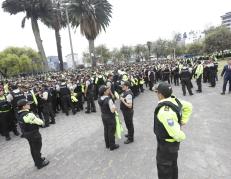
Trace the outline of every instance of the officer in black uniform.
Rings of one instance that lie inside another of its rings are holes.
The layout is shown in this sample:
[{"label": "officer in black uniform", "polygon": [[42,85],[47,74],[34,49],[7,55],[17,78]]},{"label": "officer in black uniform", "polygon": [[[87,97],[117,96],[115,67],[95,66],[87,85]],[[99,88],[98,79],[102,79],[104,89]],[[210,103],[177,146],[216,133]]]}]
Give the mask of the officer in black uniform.
[{"label": "officer in black uniform", "polygon": [[68,117],[69,113],[69,107],[71,107],[73,112],[72,104],[71,103],[71,93],[69,88],[68,88],[66,83],[65,80],[62,80],[62,82],[59,87],[60,96],[61,100],[62,108],[64,112]]},{"label": "officer in black uniform", "polygon": [[217,69],[215,68],[217,68],[214,64],[212,60],[210,60],[210,62],[208,66],[209,66],[209,76],[210,74],[209,78],[210,76],[209,80],[210,78],[210,84],[212,84],[208,87],[215,87],[216,85],[216,79]]},{"label": "officer in black uniform", "polygon": [[96,112],[96,109],[94,101],[94,86],[92,80],[91,80],[89,75],[87,75],[86,78],[85,86],[85,90],[84,94],[87,100],[87,111],[85,111],[85,113]]},{"label": "officer in black uniform", "polygon": [[11,107],[10,103],[8,102],[5,95],[4,96],[4,91],[3,87],[0,86],[0,128],[3,135],[8,142],[11,139],[9,133],[9,120],[12,118]]},{"label": "officer in black uniform", "polygon": [[57,123],[55,121],[55,116],[52,105],[52,99],[51,94],[49,90],[47,85],[45,84],[43,84],[43,90],[39,97],[41,98],[42,107],[42,111],[45,122],[45,127],[49,127],[49,124],[53,124]]},{"label": "officer in black uniform", "polygon": [[114,101],[115,99],[115,95],[114,97],[115,91],[115,86],[113,80],[113,75],[112,74],[108,74],[108,77],[106,82],[106,86],[109,87],[111,92],[110,91],[110,96],[111,96]]},{"label": "officer in black uniform", "polygon": [[189,94],[189,95],[193,95],[191,87],[191,74],[188,67],[185,65],[184,65],[180,72],[180,76],[182,87],[183,94],[185,97],[186,93],[186,86]]},{"label": "officer in black uniform", "polygon": [[110,88],[104,85],[99,88],[99,97],[98,102],[100,106],[102,119],[104,127],[104,135],[106,148],[110,148],[110,150],[114,150],[120,147],[118,146],[120,145],[115,144],[115,133],[116,127],[115,114],[116,108],[114,103],[110,96],[111,91]]},{"label": "officer in black uniform", "polygon": [[82,101],[83,97],[83,93],[82,89],[81,78],[79,77],[77,77],[77,81],[76,86],[74,90],[74,93],[77,93],[77,100],[78,98],[77,107],[77,111],[83,110],[83,99]]},{"label": "officer in black uniform", "polygon": [[130,85],[131,84],[127,81],[122,84],[122,90],[125,91],[121,94],[120,101],[120,108],[124,117],[124,119],[128,132],[128,134],[124,136],[128,138],[128,139],[123,143],[128,144],[134,141],[134,133],[133,116],[134,112],[133,107],[133,94],[131,90],[129,89]]},{"label": "officer in black uniform", "polygon": [[34,161],[35,165],[39,170],[49,164],[49,161],[42,157],[41,156],[42,140],[41,135],[39,132],[39,126],[44,125],[43,121],[35,116],[34,114],[29,111],[30,109],[30,104],[26,99],[22,99],[17,102],[17,105],[19,109],[18,115],[20,117],[18,118],[21,129],[24,137],[28,140],[30,147],[32,157]]},{"label": "officer in black uniform", "polygon": [[[12,104],[13,109],[15,110],[15,114],[17,114],[17,102],[21,99],[26,99],[26,98],[23,92],[19,89],[17,85],[13,85],[12,88],[12,92],[8,94],[8,100],[9,98]],[[17,115],[16,116],[17,118]]]}]

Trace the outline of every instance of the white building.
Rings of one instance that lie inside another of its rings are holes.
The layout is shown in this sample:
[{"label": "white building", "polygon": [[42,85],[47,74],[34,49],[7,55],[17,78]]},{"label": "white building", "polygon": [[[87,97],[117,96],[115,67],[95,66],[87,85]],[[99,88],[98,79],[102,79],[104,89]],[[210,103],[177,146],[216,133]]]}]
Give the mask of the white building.
[{"label": "white building", "polygon": [[222,25],[224,25],[230,29],[231,29],[231,12],[227,12],[227,13],[221,16],[222,21]]},{"label": "white building", "polygon": [[[63,61],[67,62],[67,65],[69,69],[72,69],[74,67],[73,63],[72,54],[67,54],[69,55],[65,56],[65,60]],[[82,60],[83,59],[78,58],[78,54],[76,53],[74,53],[74,59],[76,66],[81,65],[83,65],[84,64]]]}]

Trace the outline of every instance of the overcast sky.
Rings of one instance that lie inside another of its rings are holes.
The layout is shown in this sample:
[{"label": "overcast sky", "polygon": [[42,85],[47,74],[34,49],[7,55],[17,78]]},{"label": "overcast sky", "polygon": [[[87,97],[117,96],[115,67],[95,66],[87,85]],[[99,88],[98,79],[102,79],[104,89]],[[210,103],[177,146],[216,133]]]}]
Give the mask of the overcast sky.
[{"label": "overcast sky", "polygon": [[[221,20],[220,16],[227,12],[231,11],[231,0],[141,0],[108,0],[113,6],[113,12],[110,26],[107,29],[106,33],[101,33],[95,41],[95,45],[104,44],[111,49],[125,45],[146,44],[147,41],[153,41],[159,38],[159,37],[168,39],[172,38],[174,32],[188,32],[191,30],[202,30],[212,25],[221,25]],[[11,16],[0,8],[0,20],[1,24],[0,31],[0,51],[9,46],[17,46],[22,47],[24,46],[31,47],[37,50],[37,48],[32,31],[30,21],[26,21],[26,26],[23,30],[21,27],[21,22],[25,14],[21,13],[16,15]],[[55,34],[53,30],[47,28],[43,24],[39,23],[40,30],[45,50],[47,56],[53,55],[57,55],[55,38]],[[88,42],[79,32],[79,27],[76,31],[72,30],[72,36],[73,40],[74,52],[81,55],[83,51],[87,51],[88,47]],[[67,29],[63,29],[61,32],[63,52],[64,56],[70,53],[70,48]],[[2,5],[3,0],[0,0]]]}]

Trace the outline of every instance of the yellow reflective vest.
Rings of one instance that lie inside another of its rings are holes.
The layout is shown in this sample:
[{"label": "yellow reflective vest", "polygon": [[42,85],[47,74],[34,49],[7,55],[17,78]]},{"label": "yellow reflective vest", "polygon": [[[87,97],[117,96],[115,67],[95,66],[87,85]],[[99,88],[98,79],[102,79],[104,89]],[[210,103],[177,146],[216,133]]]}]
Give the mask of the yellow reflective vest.
[{"label": "yellow reflective vest", "polygon": [[[185,133],[181,130],[181,126],[182,124],[183,125],[187,123],[192,113],[192,104],[188,102],[180,100],[180,101],[182,105],[182,112],[181,125],[178,121],[178,118],[176,112],[172,111],[174,110],[167,106],[162,106],[159,111],[157,115],[157,117],[162,124],[169,135],[170,137],[171,135],[172,139],[165,139],[166,142],[180,142],[186,139],[186,137]],[[175,98],[171,97],[159,101],[159,103],[166,101],[168,101],[178,106],[177,102],[176,102]]]}]

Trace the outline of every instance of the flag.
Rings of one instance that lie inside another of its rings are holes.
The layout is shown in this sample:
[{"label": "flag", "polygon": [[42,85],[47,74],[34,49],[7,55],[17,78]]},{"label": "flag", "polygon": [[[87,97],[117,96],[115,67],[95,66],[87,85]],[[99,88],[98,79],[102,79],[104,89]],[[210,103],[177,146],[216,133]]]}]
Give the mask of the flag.
[{"label": "flag", "polygon": [[115,112],[116,127],[116,129],[115,136],[119,139],[121,139],[121,135],[123,131],[122,123],[119,117],[119,116],[118,112]]}]

